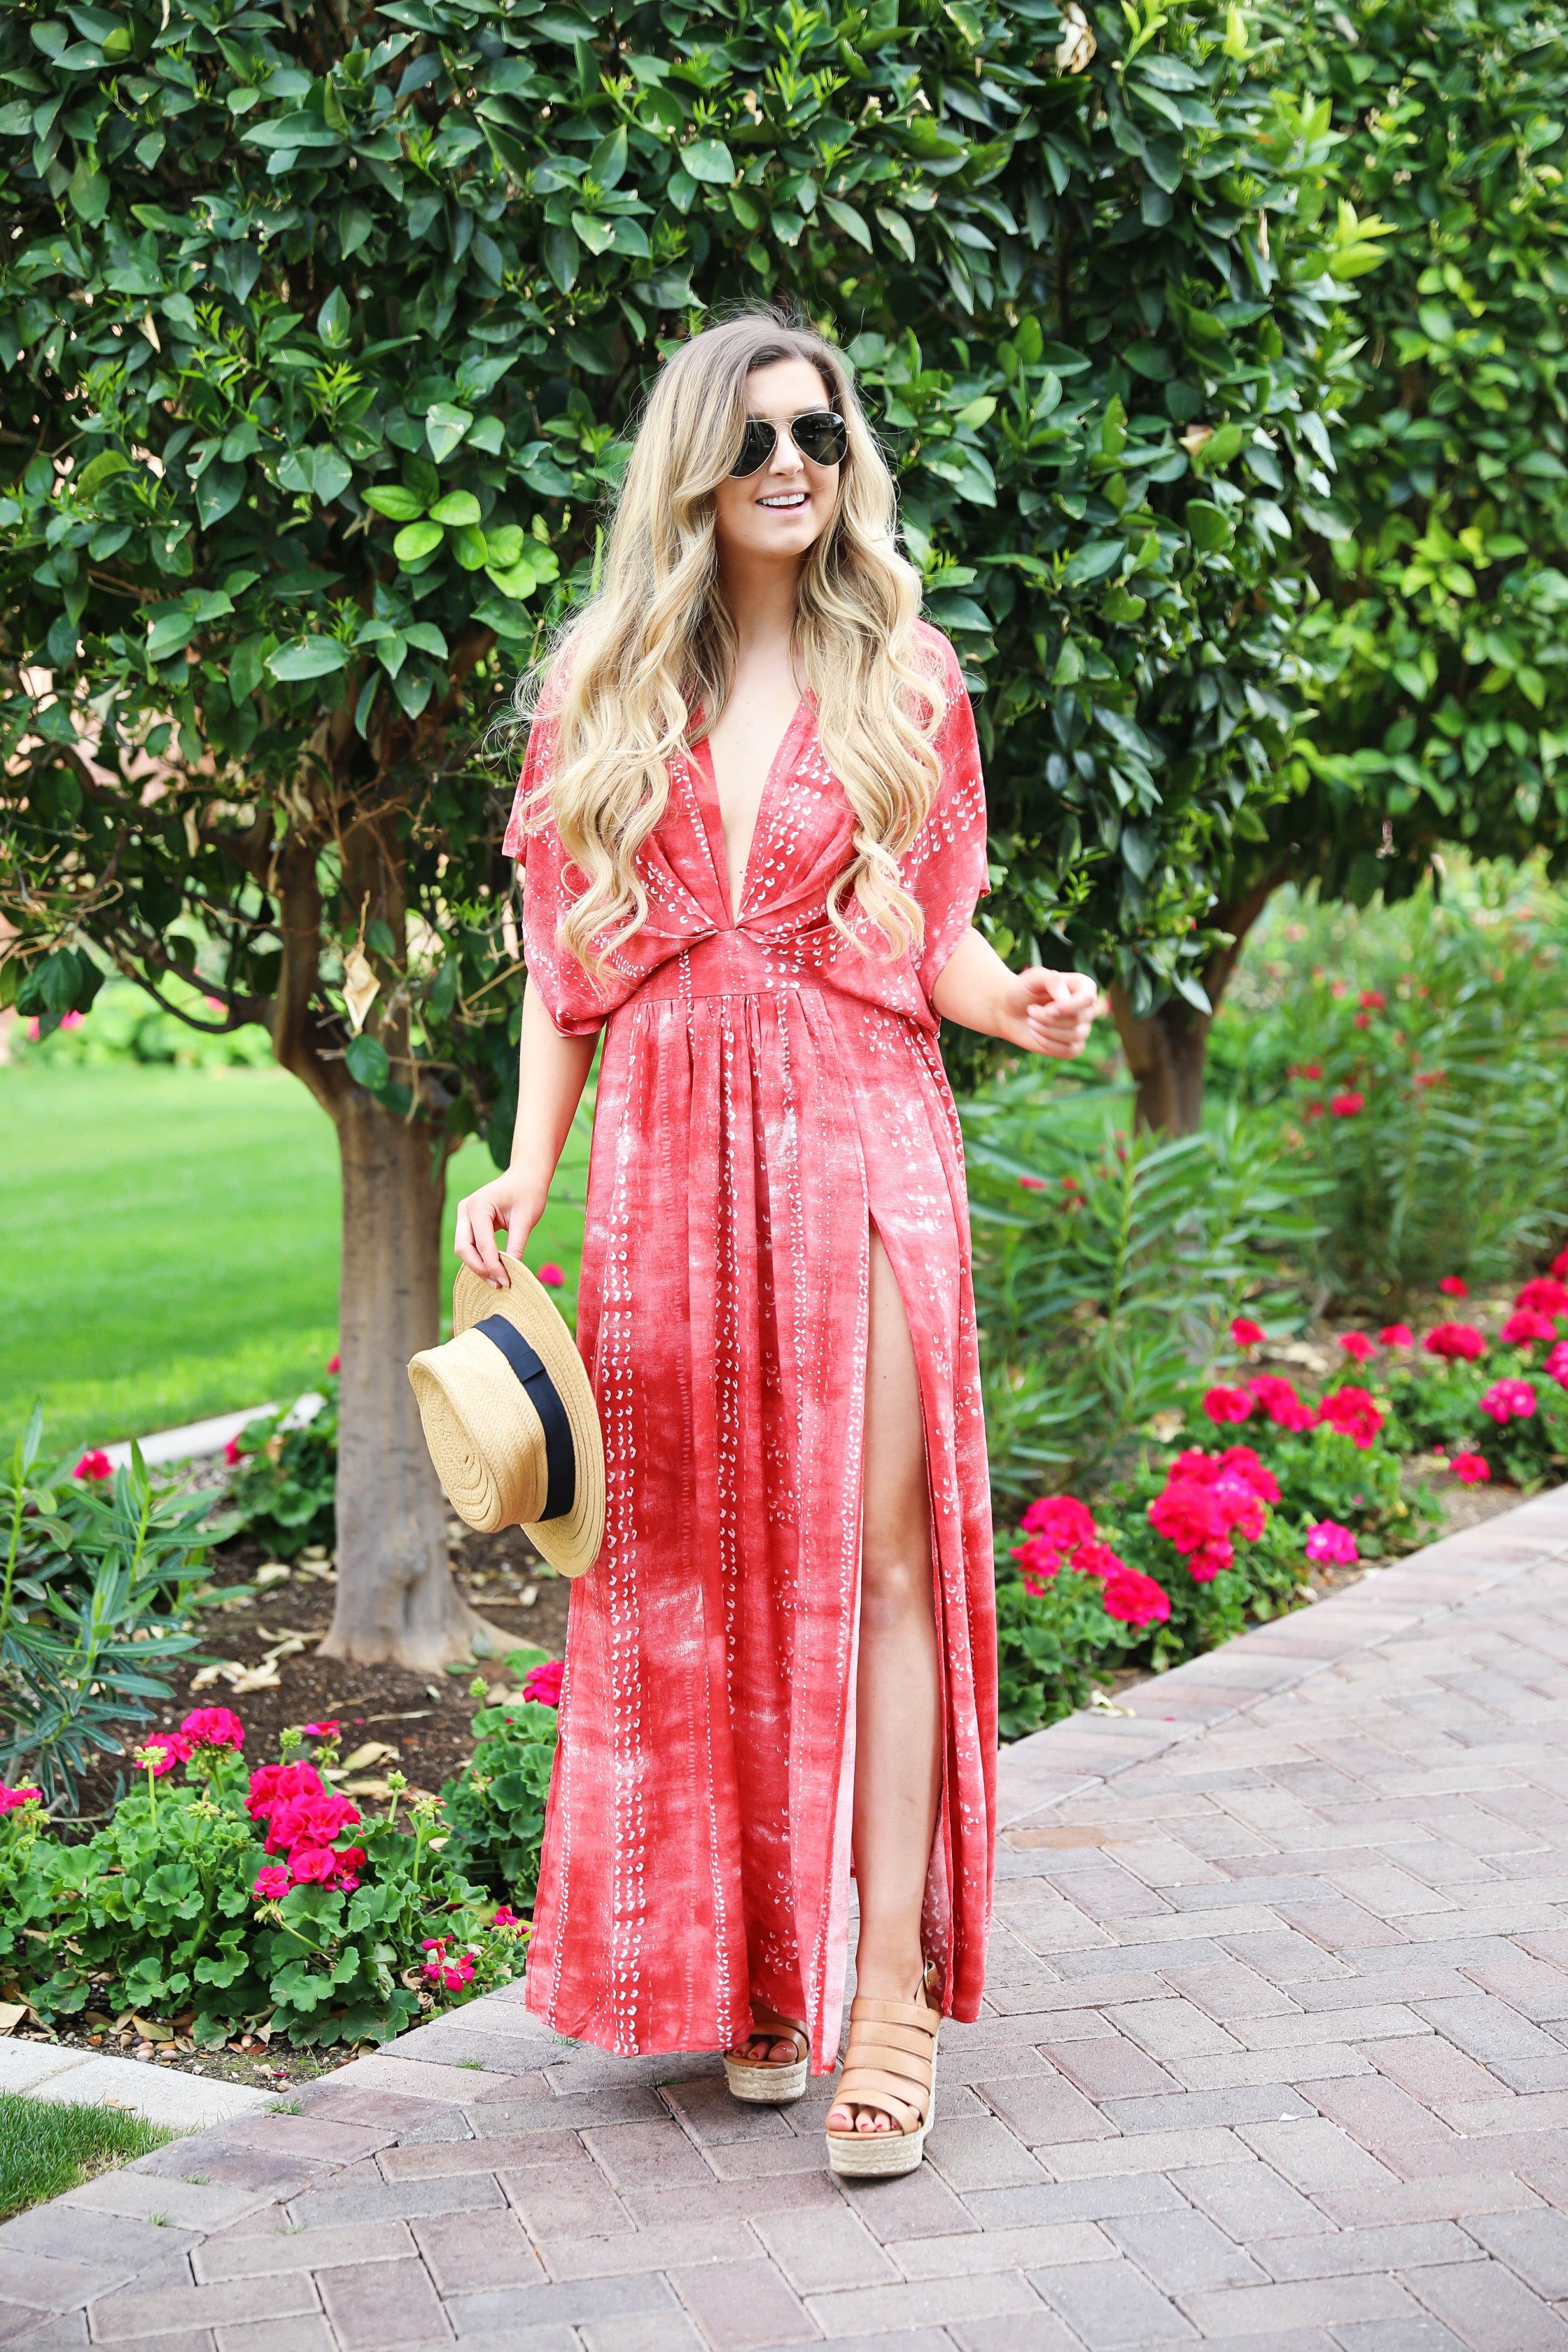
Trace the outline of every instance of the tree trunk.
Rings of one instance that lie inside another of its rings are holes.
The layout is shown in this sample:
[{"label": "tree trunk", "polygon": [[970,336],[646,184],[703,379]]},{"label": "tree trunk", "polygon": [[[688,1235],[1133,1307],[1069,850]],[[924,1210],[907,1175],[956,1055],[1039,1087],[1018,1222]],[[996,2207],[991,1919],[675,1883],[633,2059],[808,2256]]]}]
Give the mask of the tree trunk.
[{"label": "tree trunk", "polygon": [[507,1647],[510,1638],[488,1625],[465,1601],[449,1572],[444,1530],[450,1513],[429,1460],[406,1365],[412,1354],[438,1340],[444,1175],[432,1172],[433,1131],[424,1120],[405,1121],[384,1110],[363,1089],[349,1087],[332,1108],[340,1141],[342,1186],[342,1247],[340,1318],[342,1368],[337,1486],[338,1579],[334,1621],[320,1654],[369,1663],[392,1662],[418,1672],[438,1672],[447,1664]]},{"label": "tree trunk", "polygon": [[1124,991],[1114,985],[1110,992],[1112,1013],[1136,1088],[1136,1113],[1140,1125],[1180,1136],[1196,1132],[1202,1123],[1206,1039],[1212,1018],[1177,999],[1171,999],[1148,1016],[1133,1016]]},{"label": "tree trunk", "polygon": [[1113,1016],[1136,1090],[1136,1116],[1141,1125],[1176,1135],[1194,1134],[1202,1125],[1207,1038],[1225,991],[1239,960],[1246,940],[1276,888],[1289,877],[1288,868],[1259,877],[1235,902],[1214,912],[1213,923],[1231,936],[1210,958],[1201,976],[1214,1011],[1205,1014],[1173,996],[1148,1016],[1134,1017],[1124,992],[1114,984],[1109,992]]}]

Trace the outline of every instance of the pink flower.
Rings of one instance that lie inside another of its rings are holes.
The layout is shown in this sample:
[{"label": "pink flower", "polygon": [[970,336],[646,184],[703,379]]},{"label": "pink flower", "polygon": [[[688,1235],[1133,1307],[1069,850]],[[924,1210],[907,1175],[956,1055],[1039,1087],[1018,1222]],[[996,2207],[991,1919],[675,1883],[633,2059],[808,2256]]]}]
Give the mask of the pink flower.
[{"label": "pink flower", "polygon": [[1318,1412],[1319,1422],[1349,1435],[1358,1450],[1369,1450],[1384,1423],[1384,1416],[1366,1389],[1347,1385],[1321,1399]]},{"label": "pink flower", "polygon": [[366,1859],[364,1849],[356,1847],[339,1849],[336,1854],[337,1869],[328,1885],[338,1891],[353,1892],[360,1884],[359,1874]]},{"label": "pink flower", "polygon": [[1400,1322],[1382,1328],[1378,1335],[1380,1342],[1384,1347],[1393,1349],[1404,1349],[1414,1347],[1414,1335],[1410,1327]]},{"label": "pink flower", "polygon": [[1449,1360],[1475,1360],[1486,1352],[1486,1340],[1477,1327],[1460,1323],[1446,1323],[1436,1327],[1426,1334],[1422,1343],[1424,1350]]},{"label": "pink flower", "polygon": [[1289,1075],[1314,1081],[1321,1079],[1322,1070],[1321,1063],[1310,1062],[1296,1066]]},{"label": "pink flower", "polygon": [[1012,1548],[1012,1556],[1019,1564],[1021,1578],[1026,1591],[1034,1597],[1041,1597],[1047,1583],[1057,1575],[1066,1556],[1060,1548],[1046,1538],[1036,1536],[1027,1538],[1024,1544]]},{"label": "pink flower", "polygon": [[301,1727],[304,1735],[312,1738],[328,1739],[337,1738],[341,1730],[341,1722],[337,1719],[330,1719],[320,1722],[308,1723]]},{"label": "pink flower", "polygon": [[444,1939],[426,1939],[422,1948],[434,1956],[426,1963],[424,1972],[427,1979],[450,1990],[459,1990],[473,1979],[474,1961],[471,1951],[448,1956]]},{"label": "pink flower", "polygon": [[1238,1346],[1252,1346],[1262,1342],[1267,1336],[1262,1328],[1250,1318],[1238,1316],[1233,1319],[1230,1325],[1230,1332],[1233,1341]]},{"label": "pink flower", "polygon": [[1337,1343],[1340,1349],[1358,1362],[1365,1362],[1377,1353],[1377,1344],[1366,1334],[1360,1331],[1352,1331],[1339,1336]]},{"label": "pink flower", "polygon": [[522,1931],[526,1923],[517,1916],[504,1902],[497,1907],[490,1922],[491,1928],[519,1932]]},{"label": "pink flower", "polygon": [[1027,1507],[1020,1522],[1025,1533],[1041,1537],[1061,1551],[1074,1550],[1080,1544],[1092,1540],[1096,1532],[1093,1516],[1082,1502],[1069,1496],[1040,1496]]},{"label": "pink flower", "polygon": [[231,1467],[236,1466],[245,1458],[237,1433],[227,1440],[224,1448],[224,1459],[226,1465]]},{"label": "pink flower", "polygon": [[112,1466],[105,1451],[100,1448],[91,1448],[85,1452],[75,1465],[72,1476],[80,1481],[100,1481],[108,1479],[112,1475]]},{"label": "pink flower", "polygon": [[1443,1276],[1436,1286],[1441,1294],[1457,1298],[1465,1298],[1469,1295],[1468,1285],[1462,1277],[1453,1275]]},{"label": "pink flower", "polygon": [[1551,1276],[1568,1284],[1568,1248],[1564,1248],[1552,1265],[1550,1270]]},{"label": "pink flower", "polygon": [[1260,1500],[1267,1504],[1278,1504],[1280,1499],[1280,1489],[1275,1475],[1260,1460],[1254,1449],[1239,1445],[1227,1448],[1218,1459],[1222,1474],[1242,1480]]},{"label": "pink flower", "polygon": [[1379,1011],[1384,1009],[1388,1001],[1382,992],[1373,989],[1362,991],[1359,999],[1359,1003],[1362,1009],[1367,1011]]},{"label": "pink flower", "polygon": [[1330,1114],[1336,1118],[1349,1118],[1359,1115],[1364,1107],[1364,1095],[1359,1091],[1351,1090],[1338,1094],[1331,1097],[1328,1106]]},{"label": "pink flower", "polygon": [[11,1788],[0,1783],[0,1817],[22,1808],[30,1802],[42,1802],[42,1790],[39,1787],[24,1785]]},{"label": "pink flower", "polygon": [[1537,1392],[1530,1382],[1521,1380],[1505,1379],[1496,1381],[1479,1401],[1479,1409],[1501,1426],[1511,1419],[1527,1419],[1537,1410]]},{"label": "pink flower", "polygon": [[1471,1485],[1490,1481],[1489,1467],[1483,1457],[1472,1452],[1460,1452],[1451,1458],[1449,1468],[1463,1484]]},{"label": "pink flower", "polygon": [[280,1864],[268,1864],[260,1868],[253,1884],[253,1895],[260,1900],[279,1900],[288,1893],[290,1881],[288,1869]]},{"label": "pink flower", "polygon": [[328,1375],[336,1375],[340,1373],[342,1362],[341,1353],[335,1351],[326,1363],[325,1370]]},{"label": "pink flower", "polygon": [[161,1732],[141,1743],[134,1750],[134,1758],[139,1769],[151,1771],[153,1778],[165,1777],[177,1763],[188,1760],[194,1751],[191,1743],[178,1732]]},{"label": "pink flower", "polygon": [[289,1876],[293,1884],[328,1884],[336,1874],[339,1859],[330,1847],[300,1845],[289,1857]]},{"label": "pink flower", "polygon": [[552,1261],[542,1265],[538,1270],[538,1278],[542,1285],[551,1287],[561,1287],[564,1282],[564,1272],[559,1265]]},{"label": "pink flower", "polygon": [[244,1743],[244,1728],[238,1717],[226,1708],[219,1706],[194,1710],[184,1718],[180,1727],[183,1734],[197,1748],[241,1749]]},{"label": "pink flower", "polygon": [[1552,1317],[1568,1313],[1568,1284],[1551,1277],[1536,1277],[1524,1284],[1516,1297],[1516,1307]]},{"label": "pink flower", "polygon": [[1046,1188],[1044,1179],[1032,1174],[1021,1174],[1016,1181],[1021,1188],[1035,1191],[1042,1191]]},{"label": "pink flower", "polygon": [[1203,1400],[1204,1411],[1216,1425],[1240,1423],[1249,1416],[1253,1409],[1253,1397],[1244,1389],[1219,1385],[1207,1390]]},{"label": "pink flower", "polygon": [[1226,1538],[1216,1537],[1208,1539],[1187,1555],[1186,1564],[1194,1581],[1210,1581],[1234,1563],[1234,1546]]},{"label": "pink flower", "polygon": [[1314,1100],[1305,1107],[1304,1117],[1309,1121],[1313,1121],[1321,1118],[1325,1115],[1323,1103]]},{"label": "pink flower", "polygon": [[1500,1336],[1504,1345],[1529,1346],[1542,1340],[1552,1341],[1557,1338],[1555,1316],[1531,1308],[1519,1307],[1506,1319]]},{"label": "pink flower", "polygon": [[1125,1562],[1104,1542],[1096,1540],[1081,1546],[1072,1559],[1071,1565],[1074,1571],[1081,1574],[1104,1577],[1131,1572]]},{"label": "pink flower", "polygon": [[1223,1534],[1223,1524],[1208,1487],[1189,1478],[1173,1476],[1163,1491],[1148,1505],[1147,1517],[1157,1533],[1173,1543],[1178,1552],[1188,1553]]},{"label": "pink flower", "polygon": [[1102,1602],[1108,1615],[1137,1627],[1169,1620],[1170,1601],[1163,1587],[1154,1579],[1129,1567],[1124,1567],[1107,1579]]},{"label": "pink flower", "polygon": [[1542,1369],[1544,1374],[1568,1390],[1568,1341],[1563,1341],[1554,1346],[1544,1360]]},{"label": "pink flower", "polygon": [[1249,1392],[1272,1423],[1291,1432],[1301,1432],[1314,1426],[1314,1410],[1303,1401],[1289,1380],[1275,1375],[1258,1375],[1247,1383]]},{"label": "pink flower", "polygon": [[559,1706],[564,1669],[563,1660],[552,1659],[534,1666],[526,1676],[521,1687],[523,1697],[526,1701],[551,1706]]},{"label": "pink flower", "polygon": [[1331,1520],[1322,1520],[1312,1525],[1307,1534],[1305,1543],[1306,1555],[1310,1560],[1342,1565],[1354,1564],[1359,1559],[1359,1547],[1352,1532],[1341,1524]]},{"label": "pink flower", "polygon": [[297,1798],[279,1803],[272,1811],[266,1843],[267,1852],[274,1853],[305,1845],[329,1845],[343,1830],[358,1825],[363,1818],[357,1807],[347,1798],[330,1791],[316,1796],[305,1791]]},{"label": "pink flower", "polygon": [[315,1767],[306,1761],[260,1767],[250,1775],[247,1797],[247,1811],[253,1820],[266,1817],[277,1807],[307,1795],[321,1796],[327,1792]]}]

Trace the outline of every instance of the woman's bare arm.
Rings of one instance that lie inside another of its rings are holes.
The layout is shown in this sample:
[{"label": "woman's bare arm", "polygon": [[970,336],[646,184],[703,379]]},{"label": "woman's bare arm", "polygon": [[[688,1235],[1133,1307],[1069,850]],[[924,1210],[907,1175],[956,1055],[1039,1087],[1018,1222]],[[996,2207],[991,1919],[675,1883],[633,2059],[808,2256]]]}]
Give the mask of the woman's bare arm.
[{"label": "woman's bare arm", "polygon": [[971,928],[952,950],[937,979],[931,1001],[940,1015],[963,1027],[1005,1039],[1025,1050],[1060,1058],[1074,1058],[1083,1050],[1099,1007],[1099,990],[1089,975],[1030,968],[1014,974],[979,931]]},{"label": "woman's bare arm", "polygon": [[554,1026],[539,992],[531,982],[525,988],[521,1026],[518,1106],[509,1169],[458,1203],[455,1236],[457,1252],[465,1264],[496,1287],[510,1286],[494,1242],[497,1229],[506,1229],[510,1252],[520,1255],[546,1205],[549,1190],[591,1066],[598,1036],[562,1035]]}]

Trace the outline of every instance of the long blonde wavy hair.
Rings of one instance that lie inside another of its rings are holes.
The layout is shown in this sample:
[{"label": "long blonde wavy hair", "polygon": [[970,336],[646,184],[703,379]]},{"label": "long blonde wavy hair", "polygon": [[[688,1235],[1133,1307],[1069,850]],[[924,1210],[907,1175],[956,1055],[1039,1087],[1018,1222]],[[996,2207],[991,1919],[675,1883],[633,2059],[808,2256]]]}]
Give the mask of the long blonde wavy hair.
[{"label": "long blonde wavy hair", "polygon": [[828,894],[830,921],[858,946],[847,909],[851,898],[880,933],[889,958],[921,943],[921,913],[897,870],[932,804],[942,774],[933,741],[946,709],[941,670],[916,636],[921,579],[895,547],[896,492],[840,353],[832,344],[773,310],[747,314],[701,331],[664,363],[648,399],[609,525],[599,592],[568,624],[546,661],[519,687],[518,709],[529,720],[547,694],[556,740],[551,771],[522,811],[525,826],[552,818],[568,857],[587,880],[561,926],[560,940],[585,967],[602,972],[609,955],[643,924],[648,907],[636,856],[667,809],[669,759],[722,712],[733,682],[738,636],[720,587],[713,493],[733,467],[747,417],[746,379],[756,370],[790,359],[810,362],[847,431],[847,447],[831,521],[803,559],[794,638],[795,659],[815,700],[819,739],[854,814],[854,856]]}]

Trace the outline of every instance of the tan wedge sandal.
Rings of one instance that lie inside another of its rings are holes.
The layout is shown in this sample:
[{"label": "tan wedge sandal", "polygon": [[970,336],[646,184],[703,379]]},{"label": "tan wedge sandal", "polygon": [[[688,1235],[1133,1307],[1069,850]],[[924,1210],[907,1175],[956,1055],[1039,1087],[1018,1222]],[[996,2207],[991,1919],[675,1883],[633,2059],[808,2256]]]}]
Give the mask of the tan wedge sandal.
[{"label": "tan wedge sandal", "polygon": [[849,2035],[843,2073],[832,2105],[870,2107],[888,2115],[894,2127],[887,2132],[826,2131],[829,2168],[837,2175],[865,2178],[893,2177],[915,2170],[921,2162],[934,2107],[936,2040],[941,2021],[936,1963],[926,1964],[920,2000],[912,2003],[879,2000],[858,1995],[851,2005]]},{"label": "tan wedge sandal", "polygon": [[791,2104],[803,2097],[806,2085],[810,2042],[805,2024],[760,2007],[753,2007],[750,2039],[763,2038],[792,2041],[797,2055],[793,2061],[749,2054],[744,2050],[725,2053],[723,2061],[728,2086],[732,2095],[743,2103],[773,2105]]}]

